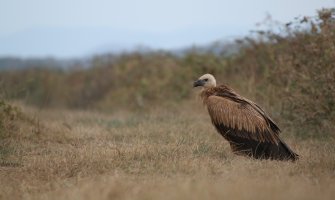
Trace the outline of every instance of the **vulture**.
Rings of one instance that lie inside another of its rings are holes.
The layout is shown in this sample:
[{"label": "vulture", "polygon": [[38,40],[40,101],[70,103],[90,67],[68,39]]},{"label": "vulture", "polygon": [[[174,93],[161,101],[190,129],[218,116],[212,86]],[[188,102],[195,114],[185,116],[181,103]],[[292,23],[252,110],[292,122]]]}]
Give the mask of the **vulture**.
[{"label": "vulture", "polygon": [[193,83],[193,87],[202,87],[201,95],[204,105],[206,106],[212,122],[218,132],[228,141],[233,152],[238,155],[242,155],[252,157],[256,159],[285,160],[297,160],[299,156],[279,137],[280,129],[264,110],[255,103],[241,96],[228,86],[224,85],[216,85],[216,81],[213,75],[209,74],[205,74]]}]

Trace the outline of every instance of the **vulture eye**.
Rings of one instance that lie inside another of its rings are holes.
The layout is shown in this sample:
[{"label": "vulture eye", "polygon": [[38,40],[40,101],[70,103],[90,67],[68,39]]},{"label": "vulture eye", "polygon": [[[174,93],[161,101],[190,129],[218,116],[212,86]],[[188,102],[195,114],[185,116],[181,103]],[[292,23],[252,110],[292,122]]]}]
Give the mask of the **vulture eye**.
[{"label": "vulture eye", "polygon": [[207,82],[209,80],[207,78],[203,80]]}]

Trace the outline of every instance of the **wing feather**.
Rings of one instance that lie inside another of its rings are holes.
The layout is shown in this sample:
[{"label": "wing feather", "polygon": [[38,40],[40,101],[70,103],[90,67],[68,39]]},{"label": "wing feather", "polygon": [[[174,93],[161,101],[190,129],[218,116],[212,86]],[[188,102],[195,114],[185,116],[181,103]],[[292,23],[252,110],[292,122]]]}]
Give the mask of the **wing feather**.
[{"label": "wing feather", "polygon": [[[230,131],[230,133],[243,138],[247,138],[255,140],[262,142],[270,142],[276,144],[279,142],[278,135],[279,131],[273,130],[270,123],[274,123],[259,107],[255,107],[249,102],[242,99],[235,101],[230,98],[226,98],[221,96],[214,96],[214,95],[207,98],[206,104],[211,118],[213,123],[216,127],[220,127],[222,125],[236,131]],[[226,134],[224,133],[221,132],[221,134]],[[228,131],[226,129],[224,131]]]}]

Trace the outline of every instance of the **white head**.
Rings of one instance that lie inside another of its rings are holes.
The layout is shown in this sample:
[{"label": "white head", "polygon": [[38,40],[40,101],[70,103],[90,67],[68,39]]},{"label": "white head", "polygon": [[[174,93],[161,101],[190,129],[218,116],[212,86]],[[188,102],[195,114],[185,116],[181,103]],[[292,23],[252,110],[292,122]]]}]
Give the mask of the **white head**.
[{"label": "white head", "polygon": [[205,74],[201,76],[198,80],[194,82],[193,87],[196,87],[201,86],[206,88],[215,87],[216,85],[216,81],[213,75],[209,74]]}]

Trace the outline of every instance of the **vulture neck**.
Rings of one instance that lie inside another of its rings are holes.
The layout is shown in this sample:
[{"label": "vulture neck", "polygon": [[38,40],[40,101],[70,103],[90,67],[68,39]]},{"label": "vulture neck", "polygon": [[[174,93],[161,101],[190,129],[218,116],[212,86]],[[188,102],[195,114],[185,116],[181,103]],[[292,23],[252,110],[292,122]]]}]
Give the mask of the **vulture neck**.
[{"label": "vulture neck", "polygon": [[222,84],[214,87],[203,88],[203,89],[200,94],[200,95],[202,99],[204,104],[206,104],[208,98],[213,95],[232,94],[232,93],[235,94],[235,93],[231,88],[227,86]]},{"label": "vulture neck", "polygon": [[218,87],[214,86],[216,87],[206,87],[206,88],[204,87],[200,94],[200,95],[202,99],[204,104],[206,105],[206,104],[208,97],[213,96],[211,95],[215,95],[217,89],[216,88]]}]

